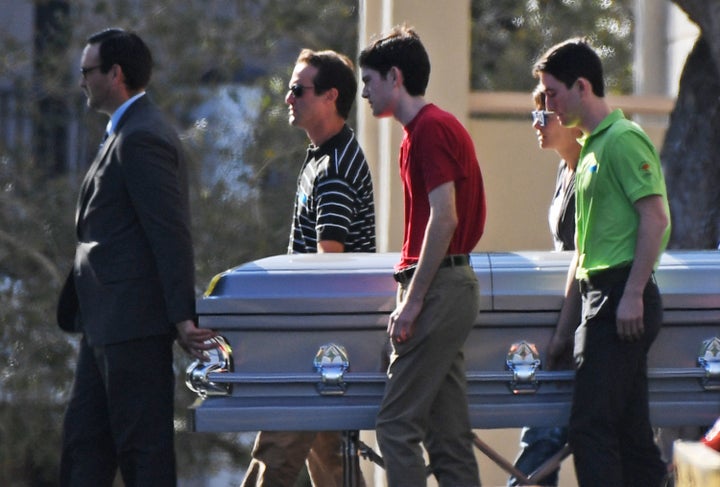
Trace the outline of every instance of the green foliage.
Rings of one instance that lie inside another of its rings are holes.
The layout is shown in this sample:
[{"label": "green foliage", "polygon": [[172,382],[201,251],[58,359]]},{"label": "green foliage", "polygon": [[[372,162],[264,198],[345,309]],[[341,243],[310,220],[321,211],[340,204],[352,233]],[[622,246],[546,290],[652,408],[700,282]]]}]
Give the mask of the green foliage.
[{"label": "green foliage", "polygon": [[[106,27],[117,26],[137,31],[152,48],[156,64],[149,92],[153,99],[174,119],[192,158],[191,192],[198,296],[215,273],[244,262],[286,251],[295,182],[307,145],[305,133],[288,125],[284,98],[294,61],[301,48],[335,49],[356,57],[357,4],[346,0],[253,0],[107,1],[73,0],[67,15],[54,18],[53,42],[48,44],[42,59],[31,60],[32,47],[10,39],[4,40],[0,61],[0,78],[22,87],[20,105],[33,124],[53,119],[40,102],[49,99],[79,124],[75,148],[83,159],[68,162],[78,170],[60,174],[41,154],[54,154],[48,138],[14,140],[11,147],[0,146],[0,348],[0,485],[55,485],[59,458],[60,427],[71,384],[77,338],[61,333],[55,324],[55,304],[74,251],[74,213],[79,185],[107,119],[95,113],[82,114],[85,100],[77,86],[80,55],[87,36]],[[187,433],[186,408],[196,398],[184,386],[184,370],[191,361],[178,350],[177,439],[178,464],[181,475],[207,474],[227,466],[237,467],[247,464],[248,435]],[[259,101],[255,122],[247,140],[237,142],[238,150],[212,152],[212,130],[204,130],[194,111],[224,86],[240,84],[256,87]],[[227,168],[225,178],[209,179],[202,174],[208,167]],[[32,64],[43,67],[32,80],[26,77]]]},{"label": "green foliage", "polygon": [[632,92],[633,0],[472,0],[472,46],[471,87],[475,90],[504,91],[531,91],[536,83],[530,71],[534,62],[549,47],[570,37],[587,37],[600,52],[605,70],[607,90],[611,93],[628,93]]},{"label": "green foliage", "polygon": [[75,205],[74,189],[66,177],[50,180],[20,153],[11,154],[7,149],[0,151],[0,180],[2,187],[0,194],[0,345],[2,349],[0,364],[0,485],[54,485],[59,429],[72,373],[74,343],[54,325],[55,305],[61,282],[67,269],[72,249],[72,212],[64,213]]}]

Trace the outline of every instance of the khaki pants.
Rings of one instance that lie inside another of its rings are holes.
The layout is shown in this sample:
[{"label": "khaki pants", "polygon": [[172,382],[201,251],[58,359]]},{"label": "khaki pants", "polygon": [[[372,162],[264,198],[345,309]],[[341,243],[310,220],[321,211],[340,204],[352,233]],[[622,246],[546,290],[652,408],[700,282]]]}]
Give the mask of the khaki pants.
[{"label": "khaki pants", "polygon": [[[258,433],[252,453],[252,459],[241,487],[292,487],[297,478],[305,461],[314,487],[342,487],[343,479],[342,437],[340,432],[262,431]],[[359,487],[364,487],[364,482],[360,471],[356,476],[359,480]]]},{"label": "khaki pants", "polygon": [[[426,485],[425,465],[420,442],[424,444],[429,456],[432,471],[441,487],[472,487],[480,485],[479,472],[474,454],[468,410],[463,345],[479,313],[479,289],[476,277],[470,266],[439,268],[425,299],[422,310],[417,319],[413,337],[401,344],[394,343],[385,392],[376,423],[378,443],[385,463],[389,487],[416,487]],[[397,300],[402,301],[405,290],[400,287]]]}]

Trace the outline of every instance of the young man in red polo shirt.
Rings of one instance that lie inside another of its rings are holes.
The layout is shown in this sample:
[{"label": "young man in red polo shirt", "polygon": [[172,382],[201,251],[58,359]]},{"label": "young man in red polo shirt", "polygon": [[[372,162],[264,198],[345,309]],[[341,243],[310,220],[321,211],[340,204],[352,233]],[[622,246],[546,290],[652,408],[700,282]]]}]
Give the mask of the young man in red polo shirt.
[{"label": "young man in red polo shirt", "polygon": [[424,94],[429,79],[430,65],[427,53],[416,33],[405,27],[397,27],[389,35],[367,47],[360,55],[361,76],[364,83],[363,97],[367,99],[375,117],[394,117],[403,125],[404,135],[400,150],[400,171],[404,189],[405,222],[403,247],[395,275],[400,287],[397,306],[389,318],[388,330],[393,348],[384,398],[376,422],[377,441],[385,461],[388,484],[393,487],[426,485],[426,473],[420,442],[428,452],[432,471],[442,486],[480,486],[479,475],[473,447],[467,400],[463,345],[476,320],[479,309],[479,288],[475,273],[469,263],[469,255],[482,235],[485,219],[485,203],[483,181],[472,141],[467,131],[453,115],[424,100]]}]

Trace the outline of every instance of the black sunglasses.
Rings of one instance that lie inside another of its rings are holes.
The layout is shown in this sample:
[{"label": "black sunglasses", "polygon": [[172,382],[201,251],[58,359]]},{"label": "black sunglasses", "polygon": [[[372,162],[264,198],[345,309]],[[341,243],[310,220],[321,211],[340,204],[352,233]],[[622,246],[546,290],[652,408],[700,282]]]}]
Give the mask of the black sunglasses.
[{"label": "black sunglasses", "polygon": [[296,98],[300,98],[303,96],[305,88],[306,89],[313,89],[314,91],[315,87],[313,86],[305,86],[298,84],[294,84],[289,87],[289,92]]},{"label": "black sunglasses", "polygon": [[538,123],[539,127],[545,127],[549,121],[549,117],[554,116],[554,112],[549,111],[545,110],[534,110],[531,112],[532,120],[532,124]]}]

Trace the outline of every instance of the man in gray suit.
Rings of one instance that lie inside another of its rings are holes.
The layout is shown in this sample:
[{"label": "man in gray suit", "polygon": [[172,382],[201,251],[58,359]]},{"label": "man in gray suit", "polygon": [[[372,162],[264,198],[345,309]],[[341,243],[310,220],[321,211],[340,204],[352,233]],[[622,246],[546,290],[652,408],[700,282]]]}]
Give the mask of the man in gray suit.
[{"label": "man in gray suit", "polygon": [[86,93],[88,107],[110,116],[105,139],[81,186],[76,213],[77,245],[73,267],[61,293],[58,309],[58,322],[63,329],[82,333],[74,384],[64,423],[60,481],[61,486],[110,486],[119,468],[126,486],[172,486],[176,485],[173,419],[174,376],[172,365],[172,344],[175,339],[191,355],[202,360],[204,351],[212,348],[213,331],[195,327],[193,250],[190,229],[187,170],[182,148],[176,134],[144,92],[152,72],[152,55],[138,35],[118,29],[109,29],[90,36],[81,57],[81,87]]}]

